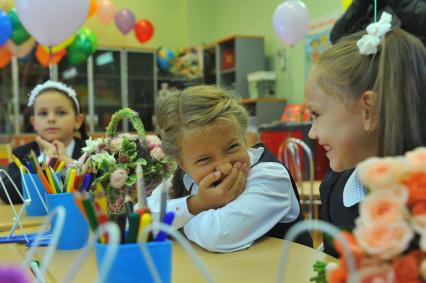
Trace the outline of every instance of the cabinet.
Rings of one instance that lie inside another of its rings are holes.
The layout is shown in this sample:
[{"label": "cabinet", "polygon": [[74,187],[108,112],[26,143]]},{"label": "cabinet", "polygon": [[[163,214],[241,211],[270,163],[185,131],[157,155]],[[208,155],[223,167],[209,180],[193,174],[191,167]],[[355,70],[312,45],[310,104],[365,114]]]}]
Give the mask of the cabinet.
[{"label": "cabinet", "polygon": [[243,98],[249,98],[248,89],[247,74],[253,72],[265,69],[264,40],[262,37],[248,36],[232,36],[204,46],[203,49],[203,75],[205,84],[215,84],[225,88],[233,90]]}]

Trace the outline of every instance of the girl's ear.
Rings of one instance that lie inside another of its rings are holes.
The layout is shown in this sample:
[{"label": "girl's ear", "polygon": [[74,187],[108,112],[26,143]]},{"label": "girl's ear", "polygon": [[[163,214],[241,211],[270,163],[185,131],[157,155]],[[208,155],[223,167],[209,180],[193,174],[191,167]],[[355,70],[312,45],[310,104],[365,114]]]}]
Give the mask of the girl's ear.
[{"label": "girl's ear", "polygon": [[374,91],[368,90],[362,94],[359,100],[358,104],[361,108],[362,114],[362,119],[364,130],[367,132],[371,132],[376,129],[377,121],[374,109],[375,111],[376,94]]},{"label": "girl's ear", "polygon": [[76,115],[76,117],[74,123],[74,128],[75,130],[79,130],[84,120],[84,115],[80,113],[81,114]]}]

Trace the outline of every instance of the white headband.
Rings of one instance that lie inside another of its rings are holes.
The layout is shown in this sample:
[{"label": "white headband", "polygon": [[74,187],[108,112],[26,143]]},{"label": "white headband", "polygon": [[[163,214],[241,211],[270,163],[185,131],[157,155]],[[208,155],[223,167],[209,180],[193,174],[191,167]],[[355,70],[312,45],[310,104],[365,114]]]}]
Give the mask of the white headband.
[{"label": "white headband", "polygon": [[357,41],[357,45],[361,54],[364,55],[376,54],[378,50],[378,46],[380,45],[381,40],[385,35],[391,28],[392,15],[388,13],[383,12],[379,21],[371,24],[366,27],[367,34]]},{"label": "white headband", "polygon": [[47,89],[56,89],[61,91],[65,93],[73,100],[77,110],[77,114],[80,113],[80,106],[75,91],[71,88],[60,82],[52,81],[53,80],[49,80],[41,84],[38,84],[30,93],[30,95],[28,101],[28,107],[33,106],[36,98],[41,92]]}]

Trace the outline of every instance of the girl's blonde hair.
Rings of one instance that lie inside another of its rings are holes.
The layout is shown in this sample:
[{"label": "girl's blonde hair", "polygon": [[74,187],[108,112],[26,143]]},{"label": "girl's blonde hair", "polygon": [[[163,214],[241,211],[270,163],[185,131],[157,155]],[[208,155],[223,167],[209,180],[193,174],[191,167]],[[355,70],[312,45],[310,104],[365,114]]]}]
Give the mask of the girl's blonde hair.
[{"label": "girl's blonde hair", "polygon": [[378,132],[379,137],[377,153],[380,156],[400,155],[407,151],[419,146],[426,145],[426,128],[423,123],[426,119],[426,50],[423,44],[419,39],[400,29],[391,29],[382,40],[378,52],[372,55],[367,56],[360,54],[356,43],[366,32],[361,32],[345,37],[321,55],[315,67],[318,72],[318,84],[325,93],[338,97],[347,105],[351,105],[359,100],[364,92],[371,90],[376,93],[375,114],[377,118]]},{"label": "girl's blonde hair", "polygon": [[158,128],[159,126],[163,149],[166,154],[177,160],[180,160],[180,149],[182,136],[185,131],[213,125],[217,122],[224,121],[234,122],[239,127],[244,140],[248,124],[248,115],[246,110],[235,96],[229,92],[215,86],[202,85],[187,88],[181,92],[171,94],[160,100],[157,110]]}]

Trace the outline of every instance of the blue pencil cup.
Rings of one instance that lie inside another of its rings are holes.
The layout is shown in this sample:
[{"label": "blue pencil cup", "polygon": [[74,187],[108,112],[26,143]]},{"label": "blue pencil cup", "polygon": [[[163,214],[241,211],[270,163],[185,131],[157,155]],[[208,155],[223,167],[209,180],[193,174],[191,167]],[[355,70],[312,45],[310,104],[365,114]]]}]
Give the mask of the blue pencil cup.
[{"label": "blue pencil cup", "polygon": [[[121,283],[134,282],[153,283],[154,281],[141,250],[139,243],[129,243],[119,245],[117,253],[107,276],[105,283]],[[159,275],[163,283],[171,283],[172,261],[172,242],[168,240],[165,241],[157,242],[150,242],[146,243],[149,252],[157,269]],[[96,251],[96,259],[99,271],[100,265],[107,250],[108,244],[96,243],[95,247]]]},{"label": "blue pencil cup", "polygon": [[[66,213],[64,225],[59,239],[57,248],[61,250],[70,250],[79,249],[83,247],[86,243],[89,235],[89,226],[86,220],[80,210],[77,206],[74,200],[72,193],[61,193],[57,194],[47,194],[47,202],[48,210],[50,211],[58,206],[64,206]],[[52,226],[51,230],[53,230],[55,226],[56,222],[56,216],[52,222]]]},{"label": "blue pencil cup", "polygon": [[[44,216],[48,214],[44,206],[40,197],[42,197],[44,202],[46,203],[45,195],[46,191],[44,188],[38,175],[35,174],[23,173],[24,178],[21,182],[21,184],[24,199],[28,199],[28,194],[31,198],[31,204],[26,207],[26,212],[28,216]],[[31,175],[37,187],[35,187],[29,175]],[[25,182],[28,188],[28,193],[24,186],[23,180]],[[37,192],[38,191],[40,192],[40,196]]]}]

